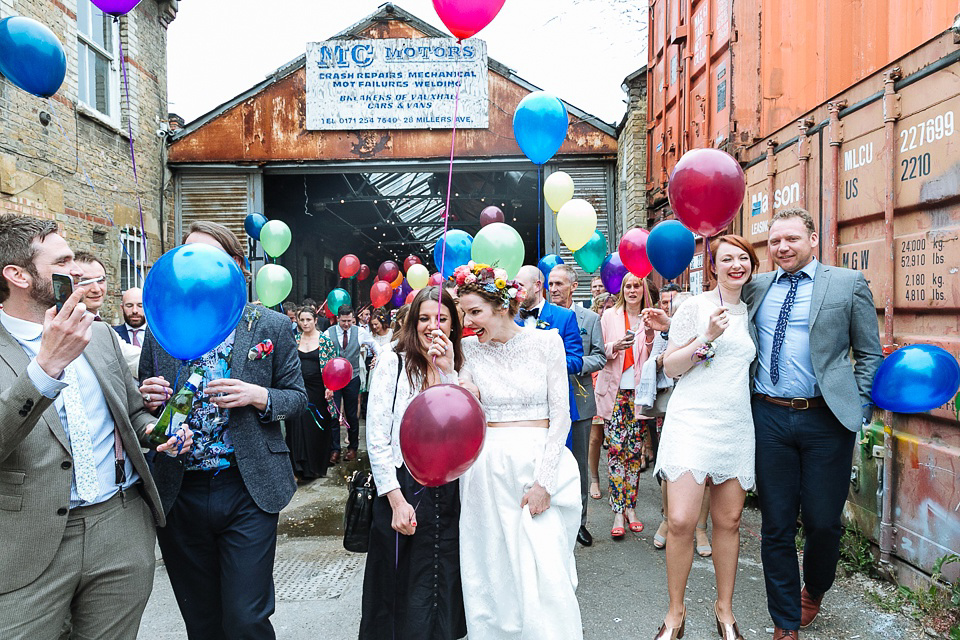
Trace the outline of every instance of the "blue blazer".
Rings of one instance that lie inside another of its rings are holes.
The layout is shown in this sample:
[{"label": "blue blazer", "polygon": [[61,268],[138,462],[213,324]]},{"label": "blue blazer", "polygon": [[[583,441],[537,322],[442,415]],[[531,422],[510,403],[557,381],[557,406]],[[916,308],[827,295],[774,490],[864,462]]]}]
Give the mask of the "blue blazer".
[{"label": "blue blazer", "polygon": [[128,331],[125,324],[121,323],[122,324],[112,326],[112,327],[120,337],[120,338],[129,344],[131,343]]},{"label": "blue blazer", "polygon": [[[565,349],[567,370],[568,374],[579,375],[583,366],[583,346],[575,314],[572,310],[566,309],[553,305],[547,301],[539,314],[537,328],[547,330],[557,330],[563,340]],[[574,389],[572,382],[568,380],[571,421],[579,420]],[[523,326],[524,322],[518,315],[515,319],[518,325]]]}]

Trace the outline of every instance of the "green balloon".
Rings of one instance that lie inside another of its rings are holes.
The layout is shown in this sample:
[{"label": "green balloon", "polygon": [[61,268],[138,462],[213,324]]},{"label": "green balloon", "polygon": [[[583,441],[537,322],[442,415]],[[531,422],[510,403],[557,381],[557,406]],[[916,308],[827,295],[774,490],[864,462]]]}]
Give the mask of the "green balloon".
[{"label": "green balloon", "polygon": [[608,252],[607,241],[599,231],[595,231],[593,235],[583,247],[574,252],[574,257],[579,266],[587,273],[593,273],[600,267]]},{"label": "green balloon", "polygon": [[510,279],[514,279],[524,262],[525,250],[522,238],[516,230],[504,223],[496,222],[484,226],[475,236],[471,250],[472,261],[504,269]]},{"label": "green balloon", "polygon": [[266,264],[258,270],[256,277],[256,290],[260,302],[267,307],[272,307],[284,301],[292,289],[292,276],[286,268],[277,264]]},{"label": "green balloon", "polygon": [[343,305],[349,305],[351,301],[349,293],[345,290],[341,288],[336,288],[330,291],[326,299],[328,308],[332,314],[336,315],[339,309]]},{"label": "green balloon", "polygon": [[265,252],[271,257],[276,258],[285,252],[291,243],[291,231],[287,224],[279,220],[270,220],[261,228],[260,237],[260,242]]}]

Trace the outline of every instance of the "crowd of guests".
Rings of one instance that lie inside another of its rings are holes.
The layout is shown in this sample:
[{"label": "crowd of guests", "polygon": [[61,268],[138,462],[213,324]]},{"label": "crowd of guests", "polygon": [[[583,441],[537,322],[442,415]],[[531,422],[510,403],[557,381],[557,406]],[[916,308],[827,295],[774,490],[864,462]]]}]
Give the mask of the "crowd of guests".
[{"label": "crowd of guests", "polygon": [[[593,280],[590,308],[576,302],[577,272],[562,264],[545,276],[534,266],[523,266],[513,281],[496,265],[461,265],[444,287],[425,287],[392,320],[381,311],[341,306],[329,327],[313,300],[278,313],[250,303],[232,334],[210,352],[188,364],[170,357],[145,325],[138,291],[124,293],[124,323],[113,331],[95,321],[104,265],[89,272],[51,223],[22,216],[0,216],[0,360],[0,532],[8,543],[0,568],[0,637],[134,637],[153,582],[153,540],[156,535],[189,638],[273,638],[273,573],[278,515],[301,482],[324,476],[330,464],[356,459],[364,392],[369,457],[377,489],[362,601],[361,638],[583,638],[574,547],[594,543],[585,520],[589,501],[608,495],[612,539],[645,529],[635,510],[641,474],[651,469],[663,488],[663,515],[652,544],[666,550],[668,606],[655,639],[681,638],[686,628],[684,594],[694,552],[712,557],[718,585],[713,611],[722,640],[742,639],[733,610],[740,522],[746,491],[758,491],[763,522],[762,558],[774,640],[794,639],[815,618],[834,579],[854,436],[870,415],[870,386],[881,357],[873,299],[861,273],[817,262],[817,232],[806,210],[777,212],[770,223],[768,252],[777,269],[763,274],[750,242],[730,234],[710,241],[709,290],[696,296],[628,274],[614,297]],[[399,442],[399,424],[417,393],[439,384],[458,384],[479,399],[488,425],[479,459],[457,480],[440,487],[422,487],[406,468]],[[148,440],[158,415],[192,370],[201,380],[187,420],[159,448]],[[226,226],[203,221],[191,224],[183,240],[222,248],[244,270],[244,248]],[[350,360],[355,376],[336,393],[325,387],[321,370],[333,356]],[[49,280],[55,272],[84,282],[58,312]],[[794,539],[800,516],[806,537],[802,583]],[[140,350],[135,376],[125,374],[126,345]],[[609,483],[601,488],[599,466],[606,448]],[[707,512],[713,525],[713,542],[706,539]],[[143,449],[159,451],[148,467]]]}]

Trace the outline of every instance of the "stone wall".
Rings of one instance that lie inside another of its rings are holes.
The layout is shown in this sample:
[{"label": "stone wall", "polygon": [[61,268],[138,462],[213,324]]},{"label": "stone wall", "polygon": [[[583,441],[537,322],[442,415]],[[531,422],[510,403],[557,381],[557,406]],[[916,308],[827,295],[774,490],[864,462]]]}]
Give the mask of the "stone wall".
[{"label": "stone wall", "polygon": [[647,228],[646,190],[647,140],[646,130],[647,118],[647,93],[645,68],[627,77],[625,85],[628,101],[627,112],[618,130],[617,191],[617,218],[620,234],[634,227]]},{"label": "stone wall", "polygon": [[[167,110],[166,60],[167,26],[176,16],[177,0],[145,0],[133,11],[119,20],[119,31],[130,89],[128,109],[119,59],[116,68],[120,102],[119,119],[111,124],[79,101],[77,5],[90,0],[0,0],[0,19],[15,15],[32,18],[48,26],[62,42],[67,58],[66,78],[58,93],[49,100],[33,96],[0,76],[0,213],[21,213],[55,220],[73,249],[91,251],[106,264],[110,297],[101,312],[107,320],[119,319],[121,246],[120,233],[126,225],[141,229],[137,194],[143,207],[143,223],[147,239],[147,257],[142,274],[172,241],[173,211],[163,211],[161,189],[170,189],[165,167],[166,138],[157,134],[165,125]],[[138,181],[134,179],[130,148],[130,129],[133,135]]]}]

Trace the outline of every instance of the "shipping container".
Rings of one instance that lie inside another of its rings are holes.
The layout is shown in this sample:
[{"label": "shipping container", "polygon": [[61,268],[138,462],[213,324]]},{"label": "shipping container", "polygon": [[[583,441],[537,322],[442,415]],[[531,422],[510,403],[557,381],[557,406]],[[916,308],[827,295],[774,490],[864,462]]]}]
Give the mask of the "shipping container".
[{"label": "shipping container", "polygon": [[[794,122],[740,152],[747,179],[746,199],[734,227],[757,247],[764,270],[772,268],[765,246],[769,221],[774,213],[787,207],[804,206],[819,221],[821,261],[863,271],[875,298],[881,342],[886,353],[906,344],[933,343],[960,357],[960,153],[960,48],[953,33],[947,31],[809,111],[794,115]],[[875,411],[873,424],[864,430],[856,450],[846,513],[878,546],[885,566],[917,569],[929,575],[937,558],[960,551],[960,425],[956,399],[925,414],[909,415]],[[953,581],[960,577],[960,566],[947,565],[944,576]],[[897,578],[908,581],[913,571],[900,571]]]},{"label": "shipping container", "polygon": [[652,205],[665,198],[665,184],[676,161],[688,149],[714,146],[735,153],[760,141],[892,62],[900,58],[953,25],[959,9],[954,0],[650,0],[648,58],[648,188]]}]

